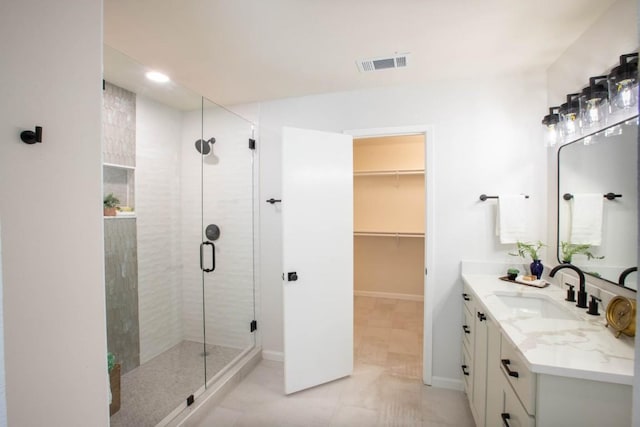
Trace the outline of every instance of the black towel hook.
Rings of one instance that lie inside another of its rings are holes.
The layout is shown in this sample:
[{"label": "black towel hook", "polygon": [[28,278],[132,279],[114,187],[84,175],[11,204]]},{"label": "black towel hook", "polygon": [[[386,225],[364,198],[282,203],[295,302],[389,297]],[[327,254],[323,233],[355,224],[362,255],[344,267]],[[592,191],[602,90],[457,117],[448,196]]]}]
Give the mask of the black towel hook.
[{"label": "black towel hook", "polygon": [[36,126],[35,131],[25,130],[21,132],[20,137],[23,142],[27,144],[42,143],[42,126]]}]

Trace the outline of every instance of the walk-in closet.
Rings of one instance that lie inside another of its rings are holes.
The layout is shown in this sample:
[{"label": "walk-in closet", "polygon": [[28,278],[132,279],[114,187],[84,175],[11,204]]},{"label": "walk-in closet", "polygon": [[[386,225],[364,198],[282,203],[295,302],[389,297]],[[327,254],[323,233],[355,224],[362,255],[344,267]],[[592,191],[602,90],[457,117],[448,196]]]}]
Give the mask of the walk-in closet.
[{"label": "walk-in closet", "polygon": [[422,378],[423,307],[425,251],[425,134],[354,139],[354,320],[355,363],[381,366],[391,374],[417,378]]}]

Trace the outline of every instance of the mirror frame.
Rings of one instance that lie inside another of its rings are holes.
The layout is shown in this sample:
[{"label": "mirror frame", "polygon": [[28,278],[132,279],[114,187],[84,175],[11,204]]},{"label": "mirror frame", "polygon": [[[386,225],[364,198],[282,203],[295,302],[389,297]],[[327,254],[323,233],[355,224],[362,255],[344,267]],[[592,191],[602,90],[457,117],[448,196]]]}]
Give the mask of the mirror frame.
[{"label": "mirror frame", "polygon": [[[572,141],[562,144],[558,149],[556,153],[557,165],[556,164],[557,182],[557,191],[556,230],[556,258],[559,264],[565,264],[560,258],[560,213],[562,198],[560,187],[560,151],[565,147],[574,143],[578,143],[586,138],[595,136],[604,132],[605,130],[615,126],[621,125],[631,120],[639,120],[640,115],[636,113],[632,116],[606,126],[598,130],[580,137]],[[628,287],[627,287],[606,278],[583,271],[585,275],[588,275],[607,282],[619,287],[635,292],[638,290]],[[637,138],[640,142],[640,132]]]}]

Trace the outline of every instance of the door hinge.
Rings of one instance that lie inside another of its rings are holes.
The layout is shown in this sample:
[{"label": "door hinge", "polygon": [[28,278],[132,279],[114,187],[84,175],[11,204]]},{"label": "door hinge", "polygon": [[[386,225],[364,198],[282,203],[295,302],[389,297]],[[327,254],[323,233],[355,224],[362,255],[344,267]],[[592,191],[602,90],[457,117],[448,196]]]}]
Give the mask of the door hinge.
[{"label": "door hinge", "polygon": [[428,274],[427,269],[426,267],[425,269],[425,275],[427,275]]},{"label": "door hinge", "polygon": [[257,322],[256,320],[252,320],[250,323],[250,332],[253,332],[257,330]]},{"label": "door hinge", "polygon": [[187,406],[189,406],[193,404],[195,399],[194,400],[194,396],[193,394],[189,396],[188,395],[186,402],[187,402]]},{"label": "door hinge", "polygon": [[256,140],[252,138],[250,138],[249,141],[249,149],[254,150],[255,150],[256,146]]}]

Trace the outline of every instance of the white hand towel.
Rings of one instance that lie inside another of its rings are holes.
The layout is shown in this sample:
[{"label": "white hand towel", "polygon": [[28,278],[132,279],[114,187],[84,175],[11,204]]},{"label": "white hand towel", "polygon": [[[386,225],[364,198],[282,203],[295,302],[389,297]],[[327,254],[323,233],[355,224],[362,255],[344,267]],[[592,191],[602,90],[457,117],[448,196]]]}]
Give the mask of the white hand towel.
[{"label": "white hand towel", "polygon": [[574,194],[571,212],[571,234],[570,241],[574,244],[588,244],[594,246],[601,245],[602,239],[603,207],[603,202],[604,198],[602,194]]},{"label": "white hand towel", "polygon": [[498,206],[496,224],[496,233],[500,238],[500,243],[505,244],[515,243],[519,240],[523,240],[525,236],[526,226],[525,196],[523,195],[506,195],[502,194],[498,196]]}]

